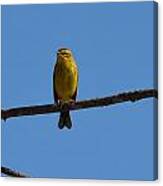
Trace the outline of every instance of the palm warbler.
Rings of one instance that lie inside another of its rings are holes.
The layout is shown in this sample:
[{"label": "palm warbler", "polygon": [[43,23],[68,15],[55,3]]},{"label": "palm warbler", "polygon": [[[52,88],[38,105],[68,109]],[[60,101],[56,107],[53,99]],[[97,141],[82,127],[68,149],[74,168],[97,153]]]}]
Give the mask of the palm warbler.
[{"label": "palm warbler", "polygon": [[[58,104],[63,105],[71,101],[75,101],[76,99],[78,83],[78,73],[77,66],[74,59],[73,55],[70,49],[66,48],[60,48],[57,53],[57,57],[56,64],[54,68],[53,79],[53,87],[54,99],[57,105]],[[58,121],[58,126],[61,130],[65,125],[69,130],[72,126],[72,123],[69,111],[61,111],[60,116],[59,123]]]}]

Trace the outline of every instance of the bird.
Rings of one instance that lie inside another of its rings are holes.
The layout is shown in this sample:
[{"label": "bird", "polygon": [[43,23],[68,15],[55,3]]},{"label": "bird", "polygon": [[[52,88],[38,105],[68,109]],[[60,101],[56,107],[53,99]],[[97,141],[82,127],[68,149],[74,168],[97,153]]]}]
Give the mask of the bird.
[{"label": "bird", "polygon": [[[71,49],[67,48],[59,48],[57,52],[57,56],[56,63],[54,67],[53,74],[53,91],[54,99],[55,103],[61,106],[61,107],[65,105],[67,104],[65,103],[75,102],[76,100],[77,93],[78,87],[78,69],[72,52]],[[69,110],[65,111],[64,109],[61,109],[60,115],[59,119],[58,124],[59,129],[64,129],[62,128],[67,127],[69,129],[71,129],[72,125],[72,123]]]}]

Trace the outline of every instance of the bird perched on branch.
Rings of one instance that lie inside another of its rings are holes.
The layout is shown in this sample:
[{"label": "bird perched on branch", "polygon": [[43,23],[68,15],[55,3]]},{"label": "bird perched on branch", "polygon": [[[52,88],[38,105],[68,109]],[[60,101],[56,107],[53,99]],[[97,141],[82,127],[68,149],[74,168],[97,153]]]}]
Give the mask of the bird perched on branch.
[{"label": "bird perched on branch", "polygon": [[53,89],[54,97],[56,104],[58,104],[62,107],[58,124],[58,126],[61,130],[64,126],[67,127],[69,130],[72,126],[72,123],[69,111],[68,110],[64,110],[63,107],[68,103],[76,100],[78,84],[78,71],[77,66],[74,59],[73,55],[70,49],[66,48],[60,48],[62,49],[58,49],[57,55],[57,59],[56,64],[54,68],[53,77]]}]

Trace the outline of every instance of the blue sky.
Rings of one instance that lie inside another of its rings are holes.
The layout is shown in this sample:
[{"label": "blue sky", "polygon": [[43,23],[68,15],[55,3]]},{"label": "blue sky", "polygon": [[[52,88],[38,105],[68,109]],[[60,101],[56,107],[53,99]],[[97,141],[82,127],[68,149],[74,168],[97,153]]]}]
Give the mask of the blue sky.
[{"label": "blue sky", "polygon": [[[132,91],[140,89],[154,88],[153,74],[153,2],[146,2],[140,3],[135,3],[66,4],[54,5],[25,5],[3,6],[2,9],[2,108],[7,108],[39,104],[44,104],[53,103],[52,80],[53,67],[56,60],[56,52],[59,47],[68,47],[72,49],[79,69],[79,83],[78,100],[106,96],[126,91]],[[2,165],[7,166],[26,173],[34,177],[76,178],[105,179],[135,179],[150,180],[154,179],[153,132],[154,125],[153,120],[153,106],[155,102],[152,97],[135,103],[125,103],[103,108],[97,108],[71,112],[71,116],[73,121],[73,126],[71,130],[59,130],[57,126],[58,120],[58,113],[42,115],[14,118],[9,119],[5,124],[2,120]]]}]

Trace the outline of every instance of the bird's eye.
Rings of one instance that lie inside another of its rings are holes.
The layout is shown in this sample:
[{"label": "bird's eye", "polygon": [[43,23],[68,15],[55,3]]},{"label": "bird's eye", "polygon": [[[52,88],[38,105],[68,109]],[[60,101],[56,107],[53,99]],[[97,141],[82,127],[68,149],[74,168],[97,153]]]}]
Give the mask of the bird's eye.
[{"label": "bird's eye", "polygon": [[65,56],[69,56],[69,53],[61,53]]}]

